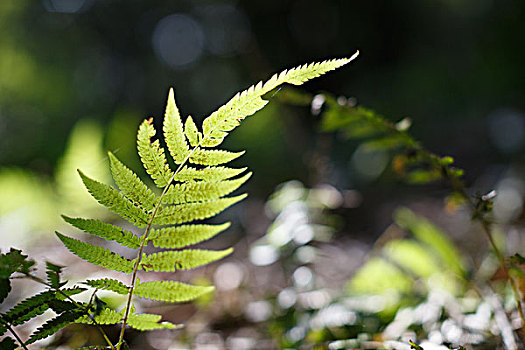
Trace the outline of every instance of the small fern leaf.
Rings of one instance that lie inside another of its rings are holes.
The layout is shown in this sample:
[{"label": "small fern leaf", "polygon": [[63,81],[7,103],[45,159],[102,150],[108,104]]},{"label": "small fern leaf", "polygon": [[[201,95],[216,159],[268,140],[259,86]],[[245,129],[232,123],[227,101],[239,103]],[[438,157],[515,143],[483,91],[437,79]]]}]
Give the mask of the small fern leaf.
[{"label": "small fern leaf", "polygon": [[79,229],[107,240],[112,240],[132,249],[136,249],[140,247],[140,238],[136,236],[131,232],[117,226],[97,220],[93,219],[71,218],[64,215],[61,216],[66,222]]},{"label": "small fern leaf", "polygon": [[148,219],[148,215],[142,208],[135,205],[115,189],[109,186],[92,179],[84,175],[79,169],[79,173],[86,187],[91,194],[98,202],[132,223],[140,227],[146,226]]},{"label": "small fern leaf", "polygon": [[244,199],[248,195],[244,194],[239,196],[231,197],[221,198],[204,202],[181,204],[164,208],[159,213],[153,220],[153,224],[162,225],[171,225],[180,224],[197,220],[200,220],[212,217],[216,215],[232,205]]},{"label": "small fern leaf", "polygon": [[58,232],[55,233],[63,243],[72,253],[85,260],[96,265],[112,270],[129,273],[133,272],[134,262],[127,259],[102,247],[101,247],[75,239],[63,235]]},{"label": "small fern leaf", "polygon": [[348,63],[358,55],[356,54],[352,58],[336,59],[297,67],[275,75],[265,83],[260,82],[256,85],[240,93],[236,94],[233,98],[203,121],[203,138],[200,145],[206,147],[213,147],[219,145],[227,134],[237,126],[239,125],[241,120],[253,114],[264,107],[269,102],[262,99],[262,96],[280,85],[287,83],[295,85],[300,85],[305,82],[344,65]]},{"label": "small fern leaf", "polygon": [[220,166],[207,167],[200,169],[184,166],[175,176],[175,181],[183,182],[200,180],[213,181],[219,181],[231,178],[236,176],[244,172],[248,168],[231,168]]},{"label": "small fern leaf", "polygon": [[129,291],[129,287],[124,284],[116,279],[104,278],[105,279],[88,280],[83,283],[97,289],[109,290],[119,294],[126,295]]},{"label": "small fern leaf", "polygon": [[186,120],[184,128],[184,132],[191,146],[194,147],[198,146],[202,138],[202,134],[199,131],[197,126],[193,120],[191,116],[188,116]]},{"label": "small fern leaf", "polygon": [[164,152],[161,148],[158,139],[151,143],[151,138],[155,136],[156,132],[152,124],[153,120],[151,117],[150,119],[146,120],[140,125],[137,137],[137,149],[143,165],[146,171],[158,187],[163,188],[168,184],[173,174],[167,163],[167,162]]},{"label": "small fern leaf", "polygon": [[118,160],[118,158],[110,152],[108,152],[112,175],[115,182],[124,195],[133,202],[136,203],[148,211],[153,209],[157,199],[156,195],[145,185],[135,173]]},{"label": "small fern leaf", "polygon": [[56,314],[68,311],[78,310],[78,306],[73,303],[69,301],[65,300],[54,299],[49,301],[49,306]]},{"label": "small fern leaf", "polygon": [[63,266],[56,265],[49,262],[46,262],[46,270],[47,280],[49,283],[53,288],[58,289],[64,284],[60,282],[60,274],[63,267]]},{"label": "small fern leaf", "polygon": [[97,315],[91,318],[89,315],[85,315],[75,320],[75,323],[88,324],[93,324],[93,320],[100,325],[112,325],[121,323],[123,318],[123,314],[115,311],[109,308],[105,308]]},{"label": "small fern leaf", "polygon": [[161,319],[161,315],[151,314],[137,314],[135,313],[128,316],[128,325],[132,328],[136,329],[140,331],[144,331],[162,329],[174,329],[181,328],[183,325],[176,325],[169,322],[159,322]]},{"label": "small fern leaf", "polygon": [[183,225],[175,227],[169,227],[156,230],[153,231],[149,239],[155,247],[166,248],[181,248],[207,240],[227,229],[230,225],[230,223],[225,223],[220,225],[206,225],[202,224],[196,225]]},{"label": "small fern leaf", "polygon": [[140,265],[144,271],[158,271],[173,272],[177,270],[190,270],[210,263],[219,260],[232,253],[234,249],[231,248],[219,251],[196,249],[192,249],[177,251],[167,251],[156,253],[149,255],[144,255]]},{"label": "small fern leaf", "polygon": [[75,320],[84,313],[81,311],[72,311],[68,312],[65,312],[50,320],[45,323],[34,332],[26,343],[26,345],[31,344],[37,341],[45,338],[56,333],[61,329],[75,322]]},{"label": "small fern leaf", "polygon": [[234,180],[207,182],[203,181],[195,182],[188,182],[180,184],[177,184],[169,188],[162,200],[163,204],[177,204],[197,202],[208,201],[222,197],[231,193],[237,189],[251,177],[252,173],[251,172],[240,178]]},{"label": "small fern leaf", "polygon": [[187,284],[175,281],[155,281],[151,282],[146,282],[138,284],[134,290],[134,294],[141,297],[153,300],[175,303],[176,302],[186,302],[197,298],[214,290],[214,286],[199,286]]},{"label": "small fern leaf", "polygon": [[173,88],[170,88],[169,93],[165,114],[165,117],[163,127],[165,141],[172,157],[176,164],[181,164],[186,158],[190,151],[186,140],[179,111],[175,103],[174,92]]},{"label": "small fern leaf", "polygon": [[[5,350],[14,350],[18,348],[18,347],[16,344],[14,339],[10,337],[6,337],[0,341],[0,349]],[[5,331],[4,332],[5,334]]]},{"label": "small fern leaf", "polygon": [[70,288],[61,290],[62,293],[56,293],[50,290],[43,292],[23,300],[6,312],[1,319],[9,323],[14,326],[22,324],[32,318],[42,314],[49,308],[49,302],[56,299],[61,300],[65,298],[64,294],[70,296],[83,292],[85,288]]},{"label": "small fern leaf", "polygon": [[1,318],[14,326],[22,324],[32,318],[42,314],[49,308],[48,302],[56,297],[54,291],[45,291],[24,300],[19,303],[13,307],[7,312]]},{"label": "small fern leaf", "polygon": [[209,166],[213,166],[227,163],[241,156],[245,153],[244,151],[240,152],[233,152],[222,150],[212,150],[196,149],[190,156],[189,161],[194,164]]}]

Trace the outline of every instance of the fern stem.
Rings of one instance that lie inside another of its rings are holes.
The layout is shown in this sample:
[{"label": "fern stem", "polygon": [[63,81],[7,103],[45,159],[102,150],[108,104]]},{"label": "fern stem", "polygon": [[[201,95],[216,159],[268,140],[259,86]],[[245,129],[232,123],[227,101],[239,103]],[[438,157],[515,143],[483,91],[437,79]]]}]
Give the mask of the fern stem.
[{"label": "fern stem", "polygon": [[144,233],[142,237],[140,247],[133,270],[132,275],[125,312],[123,319],[118,343],[117,344],[116,350],[120,350],[123,343],[125,330],[131,307],[133,294],[135,287],[138,270],[142,257],[143,251],[147,241],[155,217],[164,197],[172,183],[173,183],[176,176],[189,159],[194,152],[198,149],[199,145],[196,145],[192,150],[180,164],[167,183],[158,199],[158,201],[154,208],[150,219],[147,225]]},{"label": "fern stem", "polygon": [[7,328],[12,334],[15,338],[20,344],[23,349],[28,350],[27,346],[25,344],[17,334],[11,326],[11,325],[6,323],[5,325]]},{"label": "fern stem", "polygon": [[48,287],[58,293],[62,295],[73,303],[77,307],[83,310],[88,316],[99,331],[105,340],[107,344],[111,347],[112,350],[116,350],[113,344],[106,334],[102,328],[96,321],[89,311],[88,306],[84,306],[80,304],[70,296],[65,293],[60,289],[56,289],[50,284],[38,277],[30,274],[24,274],[29,278],[36,282],[40,283]]}]

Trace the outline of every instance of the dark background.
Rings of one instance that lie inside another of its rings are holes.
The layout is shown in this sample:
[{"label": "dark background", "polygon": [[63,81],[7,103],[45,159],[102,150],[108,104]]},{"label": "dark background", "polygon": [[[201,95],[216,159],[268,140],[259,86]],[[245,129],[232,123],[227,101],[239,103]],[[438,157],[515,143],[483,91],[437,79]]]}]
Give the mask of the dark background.
[{"label": "dark background", "polygon": [[[174,86],[179,107],[184,115],[190,114],[200,120],[224,103],[236,92],[285,68],[308,62],[352,55],[358,48],[361,53],[357,60],[342,69],[306,84],[303,89],[314,93],[321,90],[356,98],[359,103],[372,108],[394,121],[409,116],[413,121],[412,134],[437,153],[454,155],[459,166],[467,169],[467,181],[473,185],[479,177],[490,179],[521,160],[525,131],[525,68],[525,3],[519,0],[353,1],[187,1],[5,0],[0,3],[0,164],[4,167],[22,167],[50,177],[64,149],[69,133],[78,119],[89,118],[99,121],[106,133],[103,147],[115,151],[136,170],[140,169],[133,148],[135,128],[142,118],[154,115],[159,127],[168,88]],[[334,179],[336,186],[364,190],[371,209],[385,197],[402,196],[402,191],[382,190],[389,180],[359,179],[347,165],[355,146],[351,143],[337,143],[329,153],[334,155],[334,165],[344,176],[320,178],[311,160],[322,140],[316,132],[319,120],[305,108],[283,107],[274,102],[267,112],[245,121],[243,128],[235,131],[226,144],[231,150],[248,149],[242,161],[255,171],[249,190],[255,198],[264,199],[281,181],[298,178],[311,186]]]}]

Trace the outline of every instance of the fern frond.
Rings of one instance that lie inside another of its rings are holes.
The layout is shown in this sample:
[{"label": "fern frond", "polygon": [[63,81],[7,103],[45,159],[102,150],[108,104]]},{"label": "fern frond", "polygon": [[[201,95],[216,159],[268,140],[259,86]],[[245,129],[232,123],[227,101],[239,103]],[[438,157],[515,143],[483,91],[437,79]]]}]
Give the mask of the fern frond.
[{"label": "fern frond", "polygon": [[142,208],[135,205],[115,189],[109,186],[92,179],[84,175],[79,169],[79,173],[86,187],[93,197],[101,204],[105,206],[115,213],[121,216],[139,227],[144,227],[147,223],[148,219],[148,215]]},{"label": "fern frond", "polygon": [[102,267],[116,271],[131,273],[133,270],[134,263],[131,261],[107,249],[88,243],[62,235],[56,231],[56,235],[71,252],[81,258],[89,262]]},{"label": "fern frond", "polygon": [[306,64],[275,75],[265,83],[260,82],[256,85],[242,92],[235,95],[231,100],[214,112],[207,118],[203,121],[203,138],[200,145],[206,147],[213,147],[219,145],[227,134],[237,126],[239,125],[241,120],[253,114],[264,107],[269,102],[262,99],[262,96],[280,85],[287,83],[295,85],[300,85],[305,82],[344,65],[348,63],[357,56],[357,54],[349,59],[345,58],[325,61],[318,63]]},{"label": "fern frond", "polygon": [[117,226],[94,219],[72,218],[62,215],[62,217],[66,222],[79,229],[107,240],[112,240],[132,249],[137,249],[140,245],[140,238],[136,236],[131,232]]},{"label": "fern frond", "polygon": [[177,204],[207,201],[222,197],[231,193],[237,189],[251,177],[252,173],[251,172],[240,178],[234,180],[207,182],[203,181],[195,182],[188,182],[180,184],[177,184],[169,188],[162,200],[163,204]]},{"label": "fern frond", "polygon": [[183,125],[181,119],[180,114],[175,102],[174,93],[173,88],[170,88],[165,114],[163,128],[165,140],[171,155],[176,164],[181,164],[190,152],[183,129]]},{"label": "fern frond", "polygon": [[119,294],[126,295],[129,291],[129,287],[124,284],[116,279],[104,278],[105,279],[88,280],[83,283],[97,289],[109,290]]},{"label": "fern frond", "polygon": [[26,345],[31,344],[37,341],[45,338],[56,333],[61,329],[75,322],[76,319],[84,313],[81,311],[72,311],[68,312],[65,312],[50,320],[45,323],[34,332],[30,337],[28,341],[26,341]]},{"label": "fern frond", "polygon": [[248,168],[231,168],[220,166],[207,167],[200,169],[184,166],[175,176],[174,180],[177,181],[182,182],[199,180],[214,181],[219,181],[231,178],[236,176],[244,172]]},{"label": "fern frond", "polygon": [[161,315],[151,314],[139,314],[133,313],[135,314],[130,314],[128,318],[128,322],[129,326],[135,329],[142,331],[154,330],[159,329],[173,329],[180,328],[182,325],[176,325],[169,322],[163,321],[165,322],[159,322],[161,319]]},{"label": "fern frond", "polygon": [[133,171],[126,167],[123,163],[119,161],[117,157],[110,152],[108,152],[112,175],[115,182],[124,195],[133,202],[136,203],[148,211],[153,209],[157,199],[156,195],[143,183]]},{"label": "fern frond", "polygon": [[140,125],[137,137],[137,149],[143,165],[145,169],[157,186],[161,188],[165,187],[169,182],[173,174],[167,163],[166,157],[162,148],[161,148],[158,139],[151,143],[151,139],[156,133],[155,129],[152,124],[154,120],[151,118],[145,121]]},{"label": "fern frond", "polygon": [[170,227],[154,230],[149,239],[155,247],[166,248],[180,248],[195,244],[209,239],[221,232],[227,229],[230,225],[230,223],[226,223],[219,225],[206,225],[202,224],[196,225],[183,225],[175,227]]},{"label": "fern frond", "polygon": [[209,166],[213,166],[227,163],[241,156],[245,153],[244,151],[240,152],[233,152],[222,150],[212,150],[196,149],[190,156],[189,161],[194,164]]},{"label": "fern frond", "polygon": [[146,282],[138,284],[134,290],[134,294],[141,297],[153,300],[175,303],[176,302],[184,302],[196,299],[197,298],[214,290],[214,286],[199,286],[187,284],[175,281],[153,281],[151,282]]},{"label": "fern frond", "polygon": [[85,315],[75,320],[75,323],[88,324],[93,324],[93,320],[100,325],[111,325],[118,324],[122,322],[123,316],[122,312],[117,312],[109,308],[103,308],[100,313],[92,318],[88,315]]},{"label": "fern frond", "polygon": [[193,120],[191,116],[188,116],[185,123],[184,129],[184,133],[186,136],[191,146],[194,147],[198,146],[202,138],[202,134],[199,131],[197,126]]},{"label": "fern frond", "polygon": [[166,251],[144,256],[141,262],[141,268],[145,271],[158,271],[173,272],[177,270],[189,270],[197,267],[202,266],[221,259],[233,252],[233,248],[217,251],[197,249],[192,249],[177,251]]},{"label": "fern frond", "polygon": [[231,197],[221,198],[204,202],[179,204],[179,205],[167,207],[163,208],[153,220],[153,224],[162,225],[169,225],[180,224],[197,220],[200,220],[212,217],[216,215],[232,205],[244,199],[248,195],[244,194],[239,196]]}]

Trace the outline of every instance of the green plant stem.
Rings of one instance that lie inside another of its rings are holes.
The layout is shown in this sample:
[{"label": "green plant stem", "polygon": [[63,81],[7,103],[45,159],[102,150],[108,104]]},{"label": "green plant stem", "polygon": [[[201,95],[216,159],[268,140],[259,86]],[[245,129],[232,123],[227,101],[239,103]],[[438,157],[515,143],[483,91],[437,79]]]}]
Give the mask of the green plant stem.
[{"label": "green plant stem", "polygon": [[28,350],[27,346],[25,344],[9,324],[5,324],[8,329],[12,334],[15,338],[20,344],[23,349]]},{"label": "green plant stem", "polygon": [[61,290],[55,288],[50,284],[38,277],[30,274],[25,274],[27,277],[52,289],[59,293],[72,302],[76,307],[84,309],[84,311],[90,318],[93,323],[97,328],[105,340],[112,350],[116,350],[113,344],[108,337],[102,328],[90,314],[89,309],[80,304],[76,301],[70,296],[65,293]]},{"label": "green plant stem", "polygon": [[134,289],[135,287],[138,270],[142,257],[143,249],[148,241],[147,239],[151,230],[152,224],[157,212],[161,205],[162,200],[176,176],[191,156],[197,149],[200,146],[195,146],[192,150],[181,163],[173,174],[164,188],[158,200],[158,202],[155,206],[153,212],[142,237],[141,243],[132,274],[132,277],[128,294],[125,312],[117,345],[116,350],[120,350],[124,339],[125,328],[127,323],[131,306]]}]

